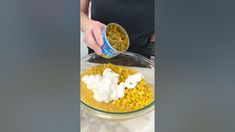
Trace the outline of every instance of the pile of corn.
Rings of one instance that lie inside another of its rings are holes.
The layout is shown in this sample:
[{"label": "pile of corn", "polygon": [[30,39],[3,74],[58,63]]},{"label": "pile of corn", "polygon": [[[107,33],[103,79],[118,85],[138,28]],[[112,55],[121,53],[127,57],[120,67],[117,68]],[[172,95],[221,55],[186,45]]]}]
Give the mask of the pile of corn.
[{"label": "pile of corn", "polygon": [[[131,89],[125,89],[125,94],[123,98],[116,100],[111,102],[112,104],[117,106],[123,111],[131,111],[135,110],[140,109],[150,104],[153,100],[153,91],[152,87],[148,84],[142,79],[137,85],[135,88]],[[128,76],[133,74],[136,73],[134,70],[128,69],[122,66],[118,66],[111,64],[101,64],[103,65],[99,65],[85,71],[81,74],[81,77],[85,75],[102,74],[103,70],[107,68],[111,68],[112,70],[113,71],[119,74],[119,83],[122,82],[124,82]]]}]

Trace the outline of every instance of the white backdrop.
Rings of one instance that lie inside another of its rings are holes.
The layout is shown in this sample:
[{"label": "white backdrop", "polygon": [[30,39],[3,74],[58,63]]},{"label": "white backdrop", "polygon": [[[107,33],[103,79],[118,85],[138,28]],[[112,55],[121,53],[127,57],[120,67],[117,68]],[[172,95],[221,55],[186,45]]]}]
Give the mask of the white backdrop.
[{"label": "white backdrop", "polygon": [[[81,46],[80,51],[80,57],[82,57],[88,54],[88,50],[86,46],[84,44],[82,40],[83,36],[83,34],[84,33],[80,32],[80,42]],[[91,16],[90,12],[91,6],[91,1],[89,5],[89,10],[88,15],[90,19]]]},{"label": "white backdrop", "polygon": [[80,56],[82,57],[88,54],[88,50],[86,46],[85,45],[82,40],[83,36],[83,34],[84,33],[80,32],[81,35],[80,40],[80,44],[81,44],[80,48],[81,46],[80,51]]}]

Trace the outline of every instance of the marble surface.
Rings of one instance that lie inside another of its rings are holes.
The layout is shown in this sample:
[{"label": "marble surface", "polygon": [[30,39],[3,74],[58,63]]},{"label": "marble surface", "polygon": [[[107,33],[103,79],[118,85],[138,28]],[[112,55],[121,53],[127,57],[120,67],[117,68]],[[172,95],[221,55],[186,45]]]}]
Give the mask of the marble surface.
[{"label": "marble surface", "polygon": [[137,118],[129,120],[119,122],[115,122],[98,118],[95,117],[84,112],[81,112],[81,132],[154,132],[155,128],[154,127],[154,121],[155,123],[154,116],[154,111],[151,111],[153,112],[147,114],[147,115]]}]

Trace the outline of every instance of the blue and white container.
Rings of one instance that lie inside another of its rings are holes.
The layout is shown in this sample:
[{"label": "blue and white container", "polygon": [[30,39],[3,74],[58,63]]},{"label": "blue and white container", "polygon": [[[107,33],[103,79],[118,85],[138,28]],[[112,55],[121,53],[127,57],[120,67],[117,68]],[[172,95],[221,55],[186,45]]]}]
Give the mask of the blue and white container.
[{"label": "blue and white container", "polygon": [[[105,43],[101,46],[102,54],[101,56],[105,58],[111,58],[116,56],[121,53],[125,52],[129,47],[129,37],[127,33],[124,28],[120,25],[116,23],[111,23],[109,24],[103,29],[102,34],[102,38],[104,42]],[[110,43],[109,43],[107,38],[106,35],[106,30],[109,25],[115,25],[121,28],[124,32],[128,40],[128,43],[126,48],[125,51],[121,52],[113,48]]]}]

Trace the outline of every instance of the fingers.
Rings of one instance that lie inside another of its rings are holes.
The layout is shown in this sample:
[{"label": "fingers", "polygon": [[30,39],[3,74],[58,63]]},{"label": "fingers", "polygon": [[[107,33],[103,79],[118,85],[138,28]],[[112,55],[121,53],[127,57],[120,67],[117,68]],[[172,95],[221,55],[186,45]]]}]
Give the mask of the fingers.
[{"label": "fingers", "polygon": [[103,45],[102,33],[102,29],[106,26],[104,24],[97,22],[98,23],[94,25],[93,29],[93,33],[97,43],[101,46]]},{"label": "fingers", "polygon": [[92,29],[85,31],[84,37],[83,40],[87,47],[88,47],[94,50],[96,54],[101,55],[102,53],[102,51],[100,47],[102,46],[104,42],[103,43],[102,34],[102,30],[105,26],[105,25],[97,21],[93,21],[92,25]]},{"label": "fingers", "polygon": [[95,51],[96,54],[101,55],[102,53],[100,46],[98,45],[94,37],[92,32],[90,32],[85,34],[84,35],[83,42],[84,40],[84,42],[87,46],[88,47]]}]

